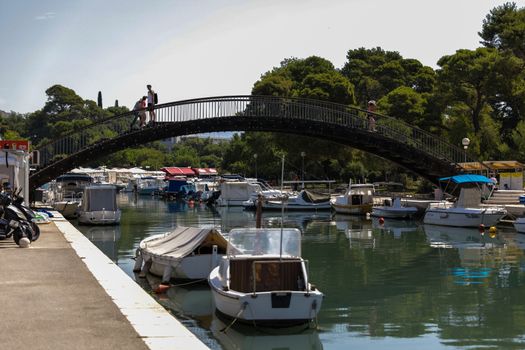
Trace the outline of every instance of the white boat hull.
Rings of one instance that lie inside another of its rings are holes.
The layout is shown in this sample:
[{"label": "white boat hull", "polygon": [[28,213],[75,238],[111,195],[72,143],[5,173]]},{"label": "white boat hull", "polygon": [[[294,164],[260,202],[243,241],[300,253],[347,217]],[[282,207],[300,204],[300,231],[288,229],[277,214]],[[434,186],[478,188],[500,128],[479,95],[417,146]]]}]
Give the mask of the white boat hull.
[{"label": "white boat hull", "polygon": [[425,224],[430,224],[447,226],[466,227],[478,227],[482,224],[486,226],[491,226],[495,225],[506,215],[506,211],[502,209],[464,208],[430,208],[425,212],[424,221]]},{"label": "white boat hull", "polygon": [[514,227],[518,233],[525,233],[525,218],[517,218],[514,223],[513,222]]},{"label": "white boat hull", "polygon": [[53,203],[53,208],[61,213],[64,217],[65,218],[73,218],[77,217],[77,210],[79,206],[80,203],[76,201],[58,201]]},{"label": "white boat hull", "polygon": [[78,219],[79,223],[83,224],[92,225],[112,225],[120,223],[121,215],[121,210],[111,211],[106,210],[98,211],[84,211],[78,210]]},{"label": "white boat hull", "polygon": [[285,210],[330,210],[332,205],[328,202],[322,203],[302,203],[304,204],[287,203],[268,201],[263,203],[263,209],[270,210],[280,210],[284,207]]},{"label": "white boat hull", "polygon": [[388,218],[397,218],[399,219],[410,218],[417,213],[417,208],[413,207],[409,208],[404,208],[384,207],[374,207],[371,214],[372,216]]},{"label": "white boat hull", "polygon": [[344,214],[357,215],[366,215],[366,213],[370,213],[372,210],[372,203],[367,204],[355,205],[349,205],[334,203],[332,203],[332,206],[336,213]]},{"label": "white boat hull", "polygon": [[[211,270],[215,268],[223,255],[202,254],[202,255],[189,256],[181,259],[169,259],[167,258],[163,259],[159,257],[153,257],[152,265],[149,271],[151,273],[158,276],[163,277],[165,271],[167,266],[171,265],[171,279],[192,279],[196,280],[201,279],[206,279],[209,275]],[[143,253],[145,260],[148,260],[147,253]]]},{"label": "white boat hull", "polygon": [[252,293],[246,293],[229,290],[225,291],[222,287],[219,275],[219,266],[210,273],[209,280],[215,305],[219,312],[229,317],[236,318],[242,321],[254,321],[262,323],[267,322],[274,324],[280,323],[293,324],[305,323],[310,321],[315,318],[321,307],[323,295],[319,290],[313,290],[309,292],[303,291],[272,291]]}]

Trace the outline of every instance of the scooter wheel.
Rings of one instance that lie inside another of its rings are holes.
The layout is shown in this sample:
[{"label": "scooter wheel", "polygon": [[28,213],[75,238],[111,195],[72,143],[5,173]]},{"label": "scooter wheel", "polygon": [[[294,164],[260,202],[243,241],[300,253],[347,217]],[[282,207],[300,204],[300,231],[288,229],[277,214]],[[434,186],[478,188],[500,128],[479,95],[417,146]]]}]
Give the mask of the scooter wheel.
[{"label": "scooter wheel", "polygon": [[20,245],[20,241],[24,236],[21,230],[18,228],[13,232],[13,236],[14,242],[18,245]]},{"label": "scooter wheel", "polygon": [[31,224],[32,231],[33,229],[32,241],[36,241],[39,238],[40,234],[40,230],[37,224],[33,222]]}]

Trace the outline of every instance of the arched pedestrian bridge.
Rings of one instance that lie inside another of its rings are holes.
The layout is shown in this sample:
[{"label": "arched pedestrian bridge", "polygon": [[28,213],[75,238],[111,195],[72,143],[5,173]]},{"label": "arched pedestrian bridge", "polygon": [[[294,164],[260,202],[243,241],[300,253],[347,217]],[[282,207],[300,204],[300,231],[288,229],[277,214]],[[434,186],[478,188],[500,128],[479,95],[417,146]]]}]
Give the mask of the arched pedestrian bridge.
[{"label": "arched pedestrian bridge", "polygon": [[133,111],[112,117],[63,136],[45,145],[40,148],[40,167],[30,177],[30,188],[34,189],[43,184],[72,169],[117,151],[142,144],[175,136],[212,132],[231,131],[257,131],[278,132],[316,137],[369,152],[398,164],[432,181],[439,177],[451,175],[457,172],[459,163],[467,160],[462,149],[446,142],[441,138],[391,117],[376,115],[376,127],[373,131],[367,120],[367,111],[339,104],[308,99],[265,96],[223,96],[188,100],[157,105],[155,109],[157,118],[157,125],[139,130],[130,131],[130,124],[134,117]]}]

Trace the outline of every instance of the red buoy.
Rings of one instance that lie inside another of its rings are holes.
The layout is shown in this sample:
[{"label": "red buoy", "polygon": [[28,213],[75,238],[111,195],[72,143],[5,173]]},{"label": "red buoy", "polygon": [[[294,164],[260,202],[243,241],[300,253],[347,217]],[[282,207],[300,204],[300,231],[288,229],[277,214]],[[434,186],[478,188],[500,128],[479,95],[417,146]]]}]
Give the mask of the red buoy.
[{"label": "red buoy", "polygon": [[383,217],[380,217],[379,220],[379,224],[383,225],[385,221]]},{"label": "red buoy", "polygon": [[478,230],[479,228],[479,233],[483,235],[485,231],[485,226],[484,224],[480,224]]}]

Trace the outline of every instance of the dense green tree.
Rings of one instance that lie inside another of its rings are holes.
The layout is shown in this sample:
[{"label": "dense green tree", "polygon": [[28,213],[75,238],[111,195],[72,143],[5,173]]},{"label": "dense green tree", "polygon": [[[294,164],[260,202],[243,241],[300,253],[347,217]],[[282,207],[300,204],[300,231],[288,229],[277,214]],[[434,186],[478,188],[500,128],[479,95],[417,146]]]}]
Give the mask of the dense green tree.
[{"label": "dense green tree", "polygon": [[476,133],[480,130],[480,115],[483,108],[487,105],[489,97],[491,93],[491,83],[495,76],[495,68],[498,61],[499,54],[495,49],[483,48],[479,48],[475,50],[462,49],[451,55],[442,57],[437,63],[441,68],[438,72],[438,77],[441,91],[446,95],[448,103],[464,103],[469,109],[471,122]]},{"label": "dense green tree", "polygon": [[341,71],[350,81],[355,87],[355,91],[359,106],[366,106],[367,101],[372,100],[378,100],[396,88],[403,86],[409,87],[420,93],[432,92],[435,81],[435,74],[431,67],[424,66],[418,61],[414,59],[404,59],[398,52],[386,51],[379,47],[370,49],[361,48],[353,50],[349,50],[347,54],[347,61]]},{"label": "dense green tree", "polygon": [[378,101],[379,108],[388,115],[402,120],[413,125],[422,125],[426,124],[425,114],[426,100],[424,96],[413,89],[405,86],[401,86],[389,92],[389,93]]},{"label": "dense green tree", "polygon": [[508,50],[521,59],[525,59],[525,8],[518,8],[515,3],[508,2],[491,10],[483,21],[482,29],[479,35],[483,40],[481,43],[487,47],[495,48],[503,51]]}]

